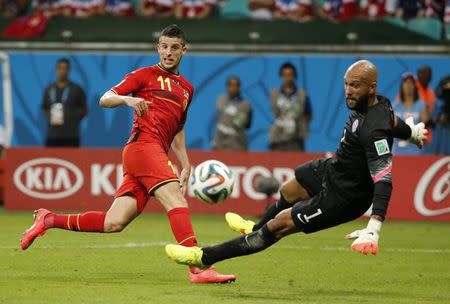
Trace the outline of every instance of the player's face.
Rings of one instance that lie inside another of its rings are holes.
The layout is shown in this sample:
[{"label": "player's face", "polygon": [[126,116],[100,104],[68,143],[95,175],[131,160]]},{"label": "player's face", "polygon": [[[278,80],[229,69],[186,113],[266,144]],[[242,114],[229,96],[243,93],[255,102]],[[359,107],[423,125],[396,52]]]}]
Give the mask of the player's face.
[{"label": "player's face", "polygon": [[370,84],[357,74],[349,72],[345,76],[344,80],[344,84],[346,99],[346,103],[348,108],[352,110],[360,109],[366,105],[367,105],[369,98],[372,94],[375,94],[373,84]]},{"label": "player's face", "polygon": [[158,52],[160,57],[160,64],[166,69],[173,72],[177,72],[178,66],[183,56],[186,52],[186,47],[183,42],[181,38],[162,36],[159,40],[157,47]]},{"label": "player's face", "polygon": [[290,85],[295,82],[295,72],[290,68],[284,68],[281,72],[281,77],[283,81],[284,84],[288,84]]},{"label": "player's face", "polygon": [[57,79],[62,80],[67,80],[68,78],[69,72],[69,68],[68,64],[64,62],[59,62],[56,68],[56,71]]},{"label": "player's face", "polygon": [[402,90],[404,94],[410,96],[414,94],[415,87],[415,83],[413,79],[409,78],[405,80],[404,81],[402,85]]},{"label": "player's face", "polygon": [[227,88],[229,96],[234,97],[240,94],[240,87],[239,82],[235,79],[230,79],[228,83]]}]

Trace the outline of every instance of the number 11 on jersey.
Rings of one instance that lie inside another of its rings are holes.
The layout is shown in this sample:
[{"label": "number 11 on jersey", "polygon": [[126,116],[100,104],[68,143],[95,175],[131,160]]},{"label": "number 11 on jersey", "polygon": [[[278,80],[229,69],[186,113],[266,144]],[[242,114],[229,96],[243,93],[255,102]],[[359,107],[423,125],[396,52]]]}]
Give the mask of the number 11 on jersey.
[{"label": "number 11 on jersey", "polygon": [[165,85],[166,83],[167,87],[167,90],[171,92],[172,90],[171,85],[170,78],[166,77],[166,78],[161,77],[163,76],[159,76],[156,80],[160,82],[161,88],[162,90],[166,90]]}]

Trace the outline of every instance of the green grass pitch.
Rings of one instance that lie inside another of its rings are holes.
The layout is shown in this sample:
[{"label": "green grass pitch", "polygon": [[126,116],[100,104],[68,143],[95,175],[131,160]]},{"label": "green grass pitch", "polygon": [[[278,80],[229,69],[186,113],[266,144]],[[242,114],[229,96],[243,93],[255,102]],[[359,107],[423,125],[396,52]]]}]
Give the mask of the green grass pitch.
[{"label": "green grass pitch", "polygon": [[[0,303],[168,303],[172,304],[187,303],[383,303],[450,303],[450,223],[387,222],[382,227],[379,256],[365,256],[352,252],[349,248],[350,243],[343,238],[346,233],[364,227],[365,221],[357,221],[311,235],[293,235],[283,240],[265,252],[220,263],[216,266],[221,272],[237,274],[238,278],[235,283],[223,285],[191,285],[187,279],[187,268],[174,263],[166,257],[163,248],[164,244],[173,241],[166,215],[142,215],[124,231],[118,234],[79,233],[57,230],[49,231],[24,252],[19,249],[19,240],[24,229],[30,225],[32,220],[31,212],[11,212],[0,209]],[[203,244],[213,244],[236,236],[226,225],[222,216],[193,216],[193,222],[199,241]]]}]

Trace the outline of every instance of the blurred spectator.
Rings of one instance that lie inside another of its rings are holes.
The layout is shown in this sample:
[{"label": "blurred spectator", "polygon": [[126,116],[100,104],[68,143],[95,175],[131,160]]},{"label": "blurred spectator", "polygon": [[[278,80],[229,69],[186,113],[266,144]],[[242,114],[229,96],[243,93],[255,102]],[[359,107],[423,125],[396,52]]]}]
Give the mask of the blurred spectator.
[{"label": "blurred spectator", "polygon": [[77,84],[69,80],[70,64],[68,59],[63,58],[57,62],[56,71],[57,80],[46,88],[43,98],[42,104],[42,108],[48,120],[48,130],[46,142],[46,146],[59,147],[65,146],[70,147],[77,147],[80,145],[79,130],[80,123],[82,119],[87,113],[86,95],[81,87]]},{"label": "blurred spectator", "polygon": [[21,16],[23,16],[27,14],[27,12],[29,4],[29,0],[0,0],[0,12],[2,16],[10,18]]},{"label": "blurred spectator", "polygon": [[433,119],[436,123],[434,131],[434,139],[432,151],[437,154],[441,154],[448,155],[450,154],[450,74],[441,79],[438,86],[437,91],[437,95],[439,99],[437,101],[435,111],[433,114]]},{"label": "blurred spectator", "polygon": [[103,4],[101,5],[99,9],[99,13],[104,14],[115,16],[134,16],[135,14],[134,7],[132,1],[133,0],[103,0]]},{"label": "blurred spectator", "polygon": [[427,65],[423,65],[418,68],[417,73],[417,83],[416,83],[419,95],[419,98],[425,102],[428,108],[429,113],[432,113],[434,110],[436,100],[436,96],[433,90],[429,86],[429,84],[432,79],[432,71],[431,67]]},{"label": "blurred spectator", "polygon": [[445,6],[444,14],[443,19],[445,26],[450,26],[450,0],[447,0]]},{"label": "blurred spectator", "polygon": [[398,0],[396,14],[397,18],[401,18],[407,21],[407,20],[418,17],[423,17],[425,13],[425,9],[423,2],[422,2],[418,0]]},{"label": "blurred spectator", "polygon": [[274,16],[277,19],[289,19],[295,21],[303,22],[312,20],[314,16],[313,7],[313,0],[276,0]]},{"label": "blurred spectator", "polygon": [[[405,120],[409,117],[413,117],[415,123],[422,122],[427,122],[429,118],[428,110],[424,101],[420,100],[416,83],[416,79],[412,73],[407,72],[402,75],[399,97],[393,104],[393,109],[396,115]],[[420,154],[421,152],[415,145],[404,140],[399,140],[395,139],[393,147],[393,154]]]},{"label": "blurred spectator", "polygon": [[175,11],[175,17],[178,18],[201,19],[213,16],[214,11],[217,1],[215,0],[176,0]]},{"label": "blurred spectator", "polygon": [[100,14],[102,9],[104,0],[70,0],[69,5],[70,15],[78,17],[87,17]]},{"label": "blurred spectator", "polygon": [[282,84],[280,88],[273,89],[270,96],[271,100],[272,109],[275,117],[275,121],[271,127],[269,133],[269,148],[272,150],[287,151],[304,151],[304,140],[308,137],[309,123],[312,118],[312,110],[309,98],[304,90],[297,88],[295,82],[297,78],[297,74],[295,66],[290,63],[285,63],[280,67],[279,74],[282,80]]},{"label": "blurred spectator", "polygon": [[422,1],[423,9],[424,9],[423,13],[423,17],[430,18],[436,18],[441,19],[442,14],[441,13],[445,4],[444,1],[438,0],[420,0]]},{"label": "blurred spectator", "polygon": [[275,0],[249,0],[248,3],[251,18],[255,19],[266,20],[270,20],[273,18],[273,14],[275,9]]},{"label": "blurred spectator", "polygon": [[246,151],[248,148],[248,143],[246,135],[246,130],[250,128],[251,124],[252,111],[250,102],[242,98],[240,87],[240,78],[231,75],[226,82],[227,88],[227,94],[218,98],[216,107],[217,111],[217,127],[215,137],[213,141],[213,148],[216,150],[233,150]]},{"label": "blurred spectator", "polygon": [[345,22],[350,20],[357,16],[359,12],[359,4],[358,0],[325,0],[323,6],[323,12],[326,17],[332,20],[340,22]]},{"label": "blurred spectator", "polygon": [[5,128],[1,125],[0,126],[0,158],[3,158],[4,154],[4,149],[5,149],[7,144],[6,141],[6,132]]},{"label": "blurred spectator", "polygon": [[170,17],[174,16],[175,8],[175,0],[142,0],[141,3],[141,15],[146,16],[160,18]]},{"label": "blurred spectator", "polygon": [[365,18],[372,20],[380,19],[387,16],[391,16],[395,14],[396,2],[395,0],[362,0],[360,3],[360,15]]},{"label": "blurred spectator", "polygon": [[33,14],[36,15],[43,15],[48,18],[59,14],[60,8],[57,4],[58,4],[62,1],[44,0],[33,0],[32,2],[32,6]]}]

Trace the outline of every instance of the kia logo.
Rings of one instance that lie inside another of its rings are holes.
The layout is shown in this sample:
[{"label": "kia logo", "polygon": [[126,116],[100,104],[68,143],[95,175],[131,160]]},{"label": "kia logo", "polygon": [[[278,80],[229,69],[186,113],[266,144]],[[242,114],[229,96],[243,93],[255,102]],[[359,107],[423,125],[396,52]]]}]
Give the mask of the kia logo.
[{"label": "kia logo", "polygon": [[[449,201],[447,198],[450,196],[450,156],[441,159],[435,162],[424,174],[417,185],[414,197],[414,204],[416,209],[421,215],[428,216],[432,216],[441,215],[446,213],[450,213],[450,207],[443,207],[439,209],[431,209],[427,208],[425,196],[433,181],[435,181],[433,189],[431,189],[431,201],[437,206],[440,204],[447,202],[447,206]],[[441,170],[445,172],[439,176]]]},{"label": "kia logo", "polygon": [[13,178],[16,187],[24,193],[32,197],[42,199],[59,199],[70,196],[81,188],[84,180],[82,172],[73,164],[64,160],[56,158],[37,158],[26,162],[21,165],[15,170]]}]

